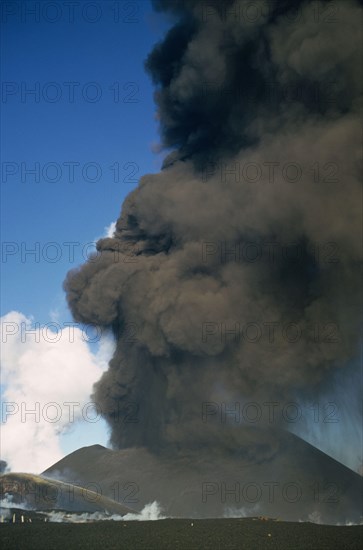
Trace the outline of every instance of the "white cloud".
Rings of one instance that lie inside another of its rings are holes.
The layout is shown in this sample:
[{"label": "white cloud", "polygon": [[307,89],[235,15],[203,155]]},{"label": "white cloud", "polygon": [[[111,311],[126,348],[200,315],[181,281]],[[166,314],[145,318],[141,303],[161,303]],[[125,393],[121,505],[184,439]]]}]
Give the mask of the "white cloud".
[{"label": "white cloud", "polygon": [[113,351],[113,344],[110,338],[101,339],[98,352],[94,354],[90,351],[86,335],[79,326],[63,327],[57,331],[51,325],[43,327],[26,317],[22,313],[13,311],[1,318],[2,338],[2,413],[1,448],[2,458],[8,462],[12,470],[37,473],[41,472],[63,456],[60,445],[59,436],[80,420],[94,418],[94,410],[82,408],[91,401],[92,386],[101,376]]},{"label": "white cloud", "polygon": [[109,224],[109,225],[104,227],[103,234],[94,238],[93,241],[95,244],[99,239],[108,238],[112,238],[114,233],[116,229],[116,221],[114,221]]},{"label": "white cloud", "polygon": [[113,235],[116,229],[116,221],[112,222],[111,221],[110,225],[104,228],[105,234],[105,236],[110,238],[114,236]]}]

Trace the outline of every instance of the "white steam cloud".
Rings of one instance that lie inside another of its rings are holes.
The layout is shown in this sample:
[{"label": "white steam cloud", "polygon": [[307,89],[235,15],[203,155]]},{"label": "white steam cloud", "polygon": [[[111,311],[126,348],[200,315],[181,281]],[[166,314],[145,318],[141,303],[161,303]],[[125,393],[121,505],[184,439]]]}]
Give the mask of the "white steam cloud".
[{"label": "white steam cloud", "polygon": [[109,515],[105,513],[100,512],[77,514],[72,514],[61,511],[54,511],[47,513],[48,520],[51,522],[64,523],[62,522],[75,523],[81,523],[97,521],[153,521],[165,519],[167,518],[163,514],[159,503],[155,501],[154,502],[146,504],[140,513],[130,513],[123,516],[116,514]]},{"label": "white steam cloud", "polygon": [[20,312],[12,311],[1,318],[2,342],[2,356],[1,360],[2,374],[2,458],[6,460],[12,470],[38,473],[62,458],[63,454],[60,444],[60,435],[72,427],[78,421],[95,422],[98,412],[91,404],[91,396],[93,384],[107,367],[107,362],[112,353],[113,343],[107,339],[101,340],[98,351],[94,354],[90,351],[87,341],[87,336],[79,326],[65,326],[60,330],[55,329],[50,324],[45,327],[33,325],[32,321]]}]

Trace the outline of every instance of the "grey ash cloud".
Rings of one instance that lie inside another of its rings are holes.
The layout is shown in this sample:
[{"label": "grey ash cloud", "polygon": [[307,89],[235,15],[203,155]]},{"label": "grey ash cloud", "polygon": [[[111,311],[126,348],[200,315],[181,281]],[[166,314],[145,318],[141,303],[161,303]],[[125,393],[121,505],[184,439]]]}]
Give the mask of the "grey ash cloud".
[{"label": "grey ash cloud", "polygon": [[[350,366],[359,355],[361,231],[360,142],[361,74],[361,3],[351,0],[337,1],[336,21],[326,21],[328,2],[257,2],[262,12],[255,22],[221,13],[221,2],[154,1],[155,9],[168,13],[174,24],[145,62],[154,83],[162,146],[169,152],[161,173],[142,176],[137,188],[126,198],[113,237],[97,241],[99,256],[69,273],[64,284],[69,305],[76,321],[112,328],[118,345],[109,367],[95,387],[95,397],[111,427],[111,443],[118,448],[144,446],[156,452],[171,449],[199,449],[202,445],[219,451],[245,448],[250,455],[269,456],[276,448],[274,433],[260,437],[241,427],[237,430],[201,423],[201,402],[217,400],[284,400],[318,396],[339,376],[350,376]],[[302,329],[334,322],[339,328],[339,340],[333,343],[325,341],[313,342],[304,335],[294,345],[279,337],[272,346],[267,340],[253,346],[234,339],[202,341],[202,325],[206,322],[227,323],[296,322]],[[282,258],[275,262],[221,262],[217,255],[205,263],[202,252],[203,242],[299,243],[305,252],[303,264]],[[253,164],[264,169],[258,182],[222,180],[216,168],[205,182],[205,167]],[[311,251],[322,243],[335,243],[337,261],[321,263]],[[119,421],[131,401],[140,404],[139,423],[124,423]],[[299,167],[302,176],[295,183],[280,174],[287,162]],[[277,171],[273,185],[269,179],[265,163],[274,163]],[[136,341],[124,337],[130,326],[136,327]],[[223,4],[235,9],[238,3],[231,0]],[[336,177],[323,179],[332,168]],[[291,9],[300,11],[295,23]]]}]

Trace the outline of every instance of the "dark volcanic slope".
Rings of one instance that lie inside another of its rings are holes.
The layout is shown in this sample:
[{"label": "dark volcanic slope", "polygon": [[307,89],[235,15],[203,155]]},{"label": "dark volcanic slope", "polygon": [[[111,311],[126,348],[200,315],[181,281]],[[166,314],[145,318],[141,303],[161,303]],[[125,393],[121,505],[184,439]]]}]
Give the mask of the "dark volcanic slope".
[{"label": "dark volcanic slope", "polygon": [[69,455],[45,471],[44,475],[50,476],[85,485],[92,482],[100,485],[103,493],[134,509],[141,510],[146,503],[157,500],[161,505],[166,515],[174,517],[191,517],[195,518],[222,517],[227,514],[263,515],[294,521],[313,519],[328,523],[360,522],[362,515],[362,478],[357,474],[294,435],[286,433],[281,440],[279,448],[271,458],[260,463],[249,463],[236,454],[234,458],[213,455],[213,460],[205,453],[179,455],[172,460],[170,456],[156,456],[144,449],[135,448],[116,451],[110,450],[98,445],[82,448]]},{"label": "dark volcanic slope", "polygon": [[245,550],[249,549],[300,550],[357,550],[361,548],[362,538],[362,527],[342,527],[314,525],[305,523],[291,523],[267,521],[255,521],[251,519],[226,519],[222,520],[196,520],[192,526],[190,520],[167,520],[155,522],[114,522],[72,525],[43,523],[23,524],[0,524],[0,535],[5,547],[9,550],[47,550],[78,549],[99,550],[100,548],[130,550]]},{"label": "dark volcanic slope", "polygon": [[71,512],[105,512],[108,514],[115,514],[123,516],[134,511],[121,504],[103,495],[100,489],[96,485],[86,484],[84,488],[80,487],[54,479],[49,479],[25,473],[8,473],[0,476],[0,498],[2,499],[7,495],[11,497],[11,502],[18,504],[24,504],[32,509],[48,511],[51,510],[63,510]]}]

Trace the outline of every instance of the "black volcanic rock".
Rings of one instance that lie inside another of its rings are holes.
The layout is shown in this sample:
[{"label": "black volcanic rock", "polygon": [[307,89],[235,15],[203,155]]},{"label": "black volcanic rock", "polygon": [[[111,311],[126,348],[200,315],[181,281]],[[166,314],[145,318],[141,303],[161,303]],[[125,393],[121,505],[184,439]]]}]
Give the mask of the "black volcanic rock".
[{"label": "black volcanic rock", "polygon": [[234,456],[200,451],[170,454],[166,452],[157,456],[142,448],[133,448],[115,451],[96,445],[82,448],[70,454],[46,470],[43,474],[87,487],[99,487],[103,494],[139,511],[149,502],[158,501],[166,515],[174,517],[190,517],[197,518],[220,517],[236,514],[248,516],[263,515],[289,521],[310,520],[326,523],[360,522],[362,517],[362,478],[356,473],[299,438],[286,432],[279,439],[278,449],[273,455],[258,463],[251,463],[236,452]]}]

